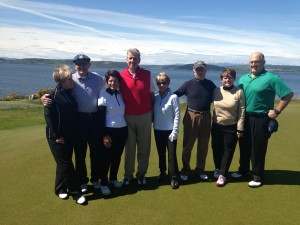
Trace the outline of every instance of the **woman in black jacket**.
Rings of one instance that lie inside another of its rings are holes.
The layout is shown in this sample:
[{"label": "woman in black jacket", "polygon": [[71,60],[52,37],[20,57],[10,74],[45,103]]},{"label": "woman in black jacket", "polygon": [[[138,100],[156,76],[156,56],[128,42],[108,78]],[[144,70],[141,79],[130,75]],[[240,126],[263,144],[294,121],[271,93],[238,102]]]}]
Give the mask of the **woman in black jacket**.
[{"label": "woman in black jacket", "polygon": [[76,122],[77,106],[74,98],[72,92],[73,83],[72,78],[72,74],[69,67],[66,65],[62,65],[62,66],[55,68],[53,74],[53,78],[57,84],[57,87],[48,96],[53,100],[53,104],[46,106],[44,112],[46,123],[46,136],[53,156],[56,162],[55,194],[62,199],[67,199],[69,194],[75,199],[77,204],[82,204],[87,201],[80,191],[80,184],[73,165],[72,158],[74,140],[76,129]]}]

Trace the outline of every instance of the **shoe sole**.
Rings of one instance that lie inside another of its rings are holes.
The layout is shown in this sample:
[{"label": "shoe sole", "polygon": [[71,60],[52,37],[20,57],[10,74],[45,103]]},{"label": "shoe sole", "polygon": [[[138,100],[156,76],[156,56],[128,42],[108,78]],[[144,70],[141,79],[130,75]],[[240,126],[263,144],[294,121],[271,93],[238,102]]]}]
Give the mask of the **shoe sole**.
[{"label": "shoe sole", "polygon": [[251,188],[258,188],[262,186],[262,184],[258,185],[254,185],[256,186],[251,185],[247,185]]}]

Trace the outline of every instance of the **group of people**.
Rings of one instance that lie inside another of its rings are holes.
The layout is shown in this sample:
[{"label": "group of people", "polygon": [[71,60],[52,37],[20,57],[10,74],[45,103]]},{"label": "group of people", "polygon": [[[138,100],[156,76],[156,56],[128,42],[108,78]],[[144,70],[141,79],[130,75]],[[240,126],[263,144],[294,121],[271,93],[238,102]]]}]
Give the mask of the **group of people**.
[{"label": "group of people", "polygon": [[[104,77],[89,71],[91,58],[82,54],[77,55],[73,60],[76,72],[72,74],[70,68],[65,65],[56,68],[53,73],[53,78],[57,84],[55,90],[41,98],[45,108],[46,129],[47,139],[56,164],[55,194],[62,199],[72,196],[78,204],[84,204],[86,200],[83,194],[88,191],[88,182],[90,181],[95,189],[99,189],[103,195],[111,195],[110,187],[119,188],[130,185],[133,181],[135,169],[135,162],[137,158],[137,169],[135,175],[138,185],[146,185],[147,181],[145,176],[148,168],[151,144],[152,123],[159,160],[159,170],[158,181],[169,177],[171,188],[176,190],[179,186],[179,174],[182,181],[187,181],[192,171],[190,163],[192,149],[197,139],[196,167],[195,171],[203,181],[209,179],[205,169],[209,140],[211,134],[213,155],[215,167],[214,176],[218,187],[224,186],[227,182],[229,169],[238,140],[240,151],[240,166],[238,171],[230,175],[236,179],[249,175],[251,161],[253,178],[249,183],[249,187],[260,187],[263,182],[266,151],[269,137],[268,126],[270,121],[276,118],[288,104],[293,96],[293,92],[279,76],[264,69],[265,60],[263,53],[257,52],[250,55],[250,72],[240,78],[237,86],[235,86],[236,73],[233,69],[225,68],[220,75],[222,86],[218,87],[210,80],[206,78],[207,66],[203,61],[198,61],[193,65],[194,78],[187,81],[173,93],[170,88],[170,76],[163,72],[158,74],[154,81],[151,76],[151,72],[140,67],[141,56],[138,49],[132,48],[127,51],[127,68],[122,71],[110,70],[105,73]],[[180,110],[179,97],[186,95],[187,105],[183,119],[183,136],[182,169],[179,173],[176,151],[180,119]],[[117,177],[121,159],[125,148],[124,169],[124,179],[120,182]],[[87,174],[86,161],[87,146],[89,146],[91,171],[89,179]],[[275,95],[280,96],[279,104],[274,108]],[[73,148],[75,155],[75,167],[72,160]],[[211,104],[213,104],[213,113],[211,116]]]}]

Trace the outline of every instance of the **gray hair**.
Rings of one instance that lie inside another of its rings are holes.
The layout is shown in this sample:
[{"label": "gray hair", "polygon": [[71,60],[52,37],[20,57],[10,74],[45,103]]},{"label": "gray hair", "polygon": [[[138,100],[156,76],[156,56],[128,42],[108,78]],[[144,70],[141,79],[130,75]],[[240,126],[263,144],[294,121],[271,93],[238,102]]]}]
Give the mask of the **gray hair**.
[{"label": "gray hair", "polygon": [[140,57],[140,51],[136,48],[131,48],[127,50],[127,55],[129,54],[133,54],[132,55]]}]

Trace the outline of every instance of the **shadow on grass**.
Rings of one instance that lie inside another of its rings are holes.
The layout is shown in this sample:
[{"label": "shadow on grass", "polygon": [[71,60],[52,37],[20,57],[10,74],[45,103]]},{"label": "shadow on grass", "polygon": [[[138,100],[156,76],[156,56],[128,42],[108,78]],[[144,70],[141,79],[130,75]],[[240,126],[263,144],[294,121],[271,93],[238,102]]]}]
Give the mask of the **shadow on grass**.
[{"label": "shadow on grass", "polygon": [[269,170],[265,171],[265,185],[300,185],[300,171],[279,170],[278,170]]},{"label": "shadow on grass", "polygon": [[[157,190],[159,187],[164,186],[170,186],[170,190],[171,189],[170,182],[171,181],[170,177],[166,177],[165,179],[158,181],[157,176],[153,176],[151,177],[146,177],[146,181],[147,181],[146,185],[138,185],[137,180],[138,179],[133,179],[131,182],[130,186],[126,186],[118,189],[113,187],[110,187],[112,194],[108,196],[104,196],[102,195],[100,190],[98,188],[97,190],[92,187],[92,185],[88,186],[89,190],[87,194],[85,194],[85,196],[89,202],[90,201],[97,200],[102,198],[105,199],[112,199],[120,196],[131,195],[135,194],[140,191],[146,191]],[[195,184],[201,182],[211,182],[211,180],[205,181],[201,181],[199,177],[199,176],[194,173],[193,172],[190,176],[188,181],[184,181],[180,180],[180,176],[178,176],[178,181],[180,186],[189,185]]]},{"label": "shadow on grass", "polygon": [[146,181],[147,181],[146,185],[138,185],[137,179],[132,179],[131,182],[130,186],[126,186],[121,188],[118,188],[110,187],[112,194],[108,196],[104,196],[102,195],[100,190],[98,189],[94,189],[90,184],[89,188],[89,192],[85,195],[88,200],[88,201],[97,200],[101,198],[108,199],[112,199],[121,196],[136,194],[138,192],[144,190],[144,191],[151,190],[157,190],[160,185],[161,184],[157,181],[157,177],[146,177]]},{"label": "shadow on grass", "polygon": [[[300,171],[280,170],[266,170],[265,173],[264,185],[300,185]],[[235,179],[229,178],[231,183],[243,182],[247,182],[251,180],[252,176],[250,175],[241,179]]]}]

